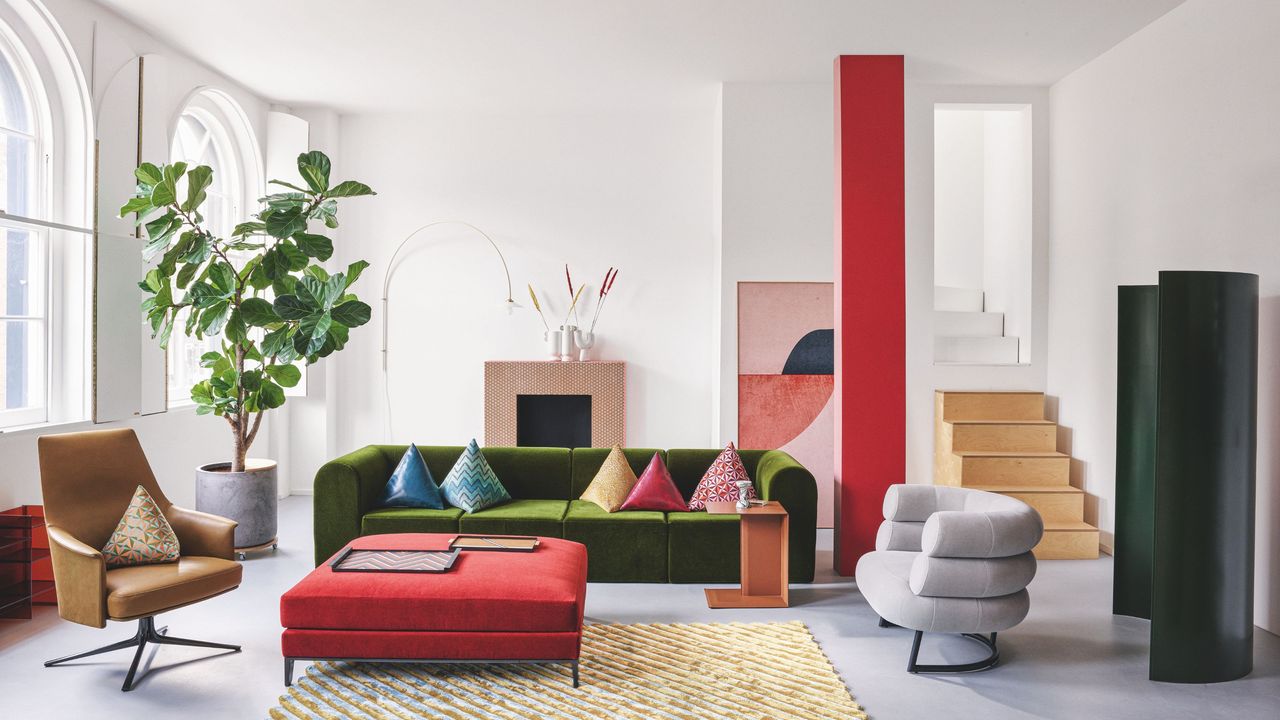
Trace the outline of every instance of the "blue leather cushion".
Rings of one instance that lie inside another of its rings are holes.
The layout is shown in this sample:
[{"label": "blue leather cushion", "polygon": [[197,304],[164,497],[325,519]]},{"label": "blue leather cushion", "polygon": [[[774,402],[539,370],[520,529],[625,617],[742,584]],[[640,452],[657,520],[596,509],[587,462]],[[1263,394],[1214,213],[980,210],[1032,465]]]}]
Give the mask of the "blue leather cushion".
[{"label": "blue leather cushion", "polygon": [[405,452],[386,485],[379,502],[379,507],[422,508],[440,510],[445,508],[442,494],[416,445],[411,445]]},{"label": "blue leather cushion", "polygon": [[469,514],[506,502],[512,499],[493,471],[474,439],[473,439],[461,455],[446,477],[441,487],[442,494],[452,506],[460,508]]}]

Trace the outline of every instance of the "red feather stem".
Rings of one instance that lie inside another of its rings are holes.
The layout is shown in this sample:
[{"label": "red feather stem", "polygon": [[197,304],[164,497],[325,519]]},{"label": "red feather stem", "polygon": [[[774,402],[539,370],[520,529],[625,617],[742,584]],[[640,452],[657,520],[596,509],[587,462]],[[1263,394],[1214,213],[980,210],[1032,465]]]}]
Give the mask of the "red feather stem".
[{"label": "red feather stem", "polygon": [[614,270],[611,266],[606,272],[604,279],[600,288],[599,297],[603,298],[607,291],[607,284],[609,279],[610,273]]},{"label": "red feather stem", "polygon": [[567,264],[565,265],[566,277],[570,297],[572,298],[574,293],[574,289],[572,283],[569,268]]},{"label": "red feather stem", "polygon": [[611,290],[613,283],[616,279],[617,274],[618,270],[614,270],[613,275],[613,277],[609,280],[608,285],[608,289]]}]

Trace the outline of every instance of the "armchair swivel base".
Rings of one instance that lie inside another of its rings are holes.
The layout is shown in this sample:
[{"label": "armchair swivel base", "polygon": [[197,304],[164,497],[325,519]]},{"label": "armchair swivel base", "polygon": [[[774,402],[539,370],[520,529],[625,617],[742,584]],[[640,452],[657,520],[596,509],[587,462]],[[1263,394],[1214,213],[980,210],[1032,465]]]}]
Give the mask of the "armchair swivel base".
[{"label": "armchair swivel base", "polygon": [[180,638],[167,636],[167,627],[155,628],[154,616],[142,617],[138,622],[138,628],[134,637],[99,648],[44,662],[44,667],[51,667],[82,658],[133,647],[137,648],[121,689],[126,692],[133,689],[135,676],[145,648],[148,643],[159,645],[176,645],[217,649],[233,652],[241,652],[241,646]]},{"label": "armchair swivel base", "polygon": [[981,660],[962,664],[919,664],[917,660],[924,632],[917,629],[914,633],[913,642],[907,668],[908,672],[915,674],[921,673],[930,674],[959,673],[977,672],[995,667],[999,661],[999,651],[996,645],[996,632],[990,633],[989,637],[983,634],[975,633],[962,633],[962,636],[976,641],[989,648],[989,654]]}]

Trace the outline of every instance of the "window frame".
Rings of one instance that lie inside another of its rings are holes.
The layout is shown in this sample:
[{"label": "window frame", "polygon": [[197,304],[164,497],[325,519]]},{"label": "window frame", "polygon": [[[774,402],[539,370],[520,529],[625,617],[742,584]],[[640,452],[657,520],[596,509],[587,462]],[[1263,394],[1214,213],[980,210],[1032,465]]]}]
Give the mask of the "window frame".
[{"label": "window frame", "polygon": [[54,343],[62,324],[58,315],[62,308],[55,296],[55,290],[61,290],[54,271],[58,258],[54,258],[56,241],[48,219],[54,206],[51,166],[52,162],[53,108],[48,98],[38,66],[16,34],[0,18],[0,60],[9,66],[26,105],[30,121],[30,130],[26,132],[0,126],[1,133],[28,138],[31,142],[33,159],[30,165],[32,191],[30,205],[24,214],[11,213],[0,201],[0,227],[29,233],[39,250],[33,256],[39,264],[40,287],[30,300],[31,304],[38,304],[38,312],[12,316],[0,311],[0,323],[21,322],[40,327],[39,333],[31,333],[39,342],[38,368],[41,376],[35,389],[39,397],[39,405],[22,408],[0,408],[0,431],[49,422],[55,404],[53,379],[57,374]]},{"label": "window frame", "polygon": [[[190,162],[185,158],[179,158],[175,152],[179,129],[183,117],[190,115],[206,129],[222,163],[232,166],[229,218],[231,227],[225,228],[228,235],[236,224],[247,218],[246,210],[255,204],[262,191],[262,165],[258,142],[252,125],[240,105],[224,91],[210,87],[202,87],[194,90],[180,106],[170,127],[169,139],[169,162]],[[190,386],[206,375],[204,371],[189,373],[184,387],[170,381],[176,346],[187,341],[185,334],[179,339],[179,327],[165,354],[165,402],[167,410],[175,410],[194,406],[189,394]]]}]

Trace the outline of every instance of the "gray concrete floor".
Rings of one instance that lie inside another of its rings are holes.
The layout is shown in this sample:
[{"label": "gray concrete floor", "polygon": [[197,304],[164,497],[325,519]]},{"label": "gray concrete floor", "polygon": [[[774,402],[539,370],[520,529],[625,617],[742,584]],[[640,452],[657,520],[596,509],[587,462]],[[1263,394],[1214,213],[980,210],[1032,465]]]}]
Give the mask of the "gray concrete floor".
[{"label": "gray concrete floor", "polygon": [[[792,588],[793,607],[781,610],[708,610],[700,585],[590,585],[587,612],[590,621],[619,623],[801,620],[807,623],[857,699],[873,718],[1280,718],[1280,638],[1258,630],[1255,634],[1255,671],[1244,680],[1214,685],[1169,685],[1147,681],[1147,623],[1110,615],[1110,560],[1043,562],[1031,588],[1032,610],[1026,622],[1001,636],[1002,665],[990,672],[961,676],[911,676],[904,671],[911,635],[905,630],[881,629],[851,580],[831,573],[831,533],[819,535],[818,583]],[[281,548],[275,556],[259,556],[246,562],[244,583],[236,592],[159,617],[174,635],[243,644],[242,654],[220,655],[191,648],[165,647],[149,652],[146,675],[131,694],[118,691],[131,654],[122,651],[57,668],[43,669],[44,660],[106,644],[131,634],[133,627],[114,623],[102,631],[61,621],[52,608],[42,608],[31,621],[0,621],[0,717],[65,719],[128,718],[154,720],[182,717],[186,720],[263,718],[282,691],[277,598],[312,567],[310,498],[294,496],[281,503]],[[980,656],[980,648],[963,639],[926,638],[923,661],[963,662]]]}]

